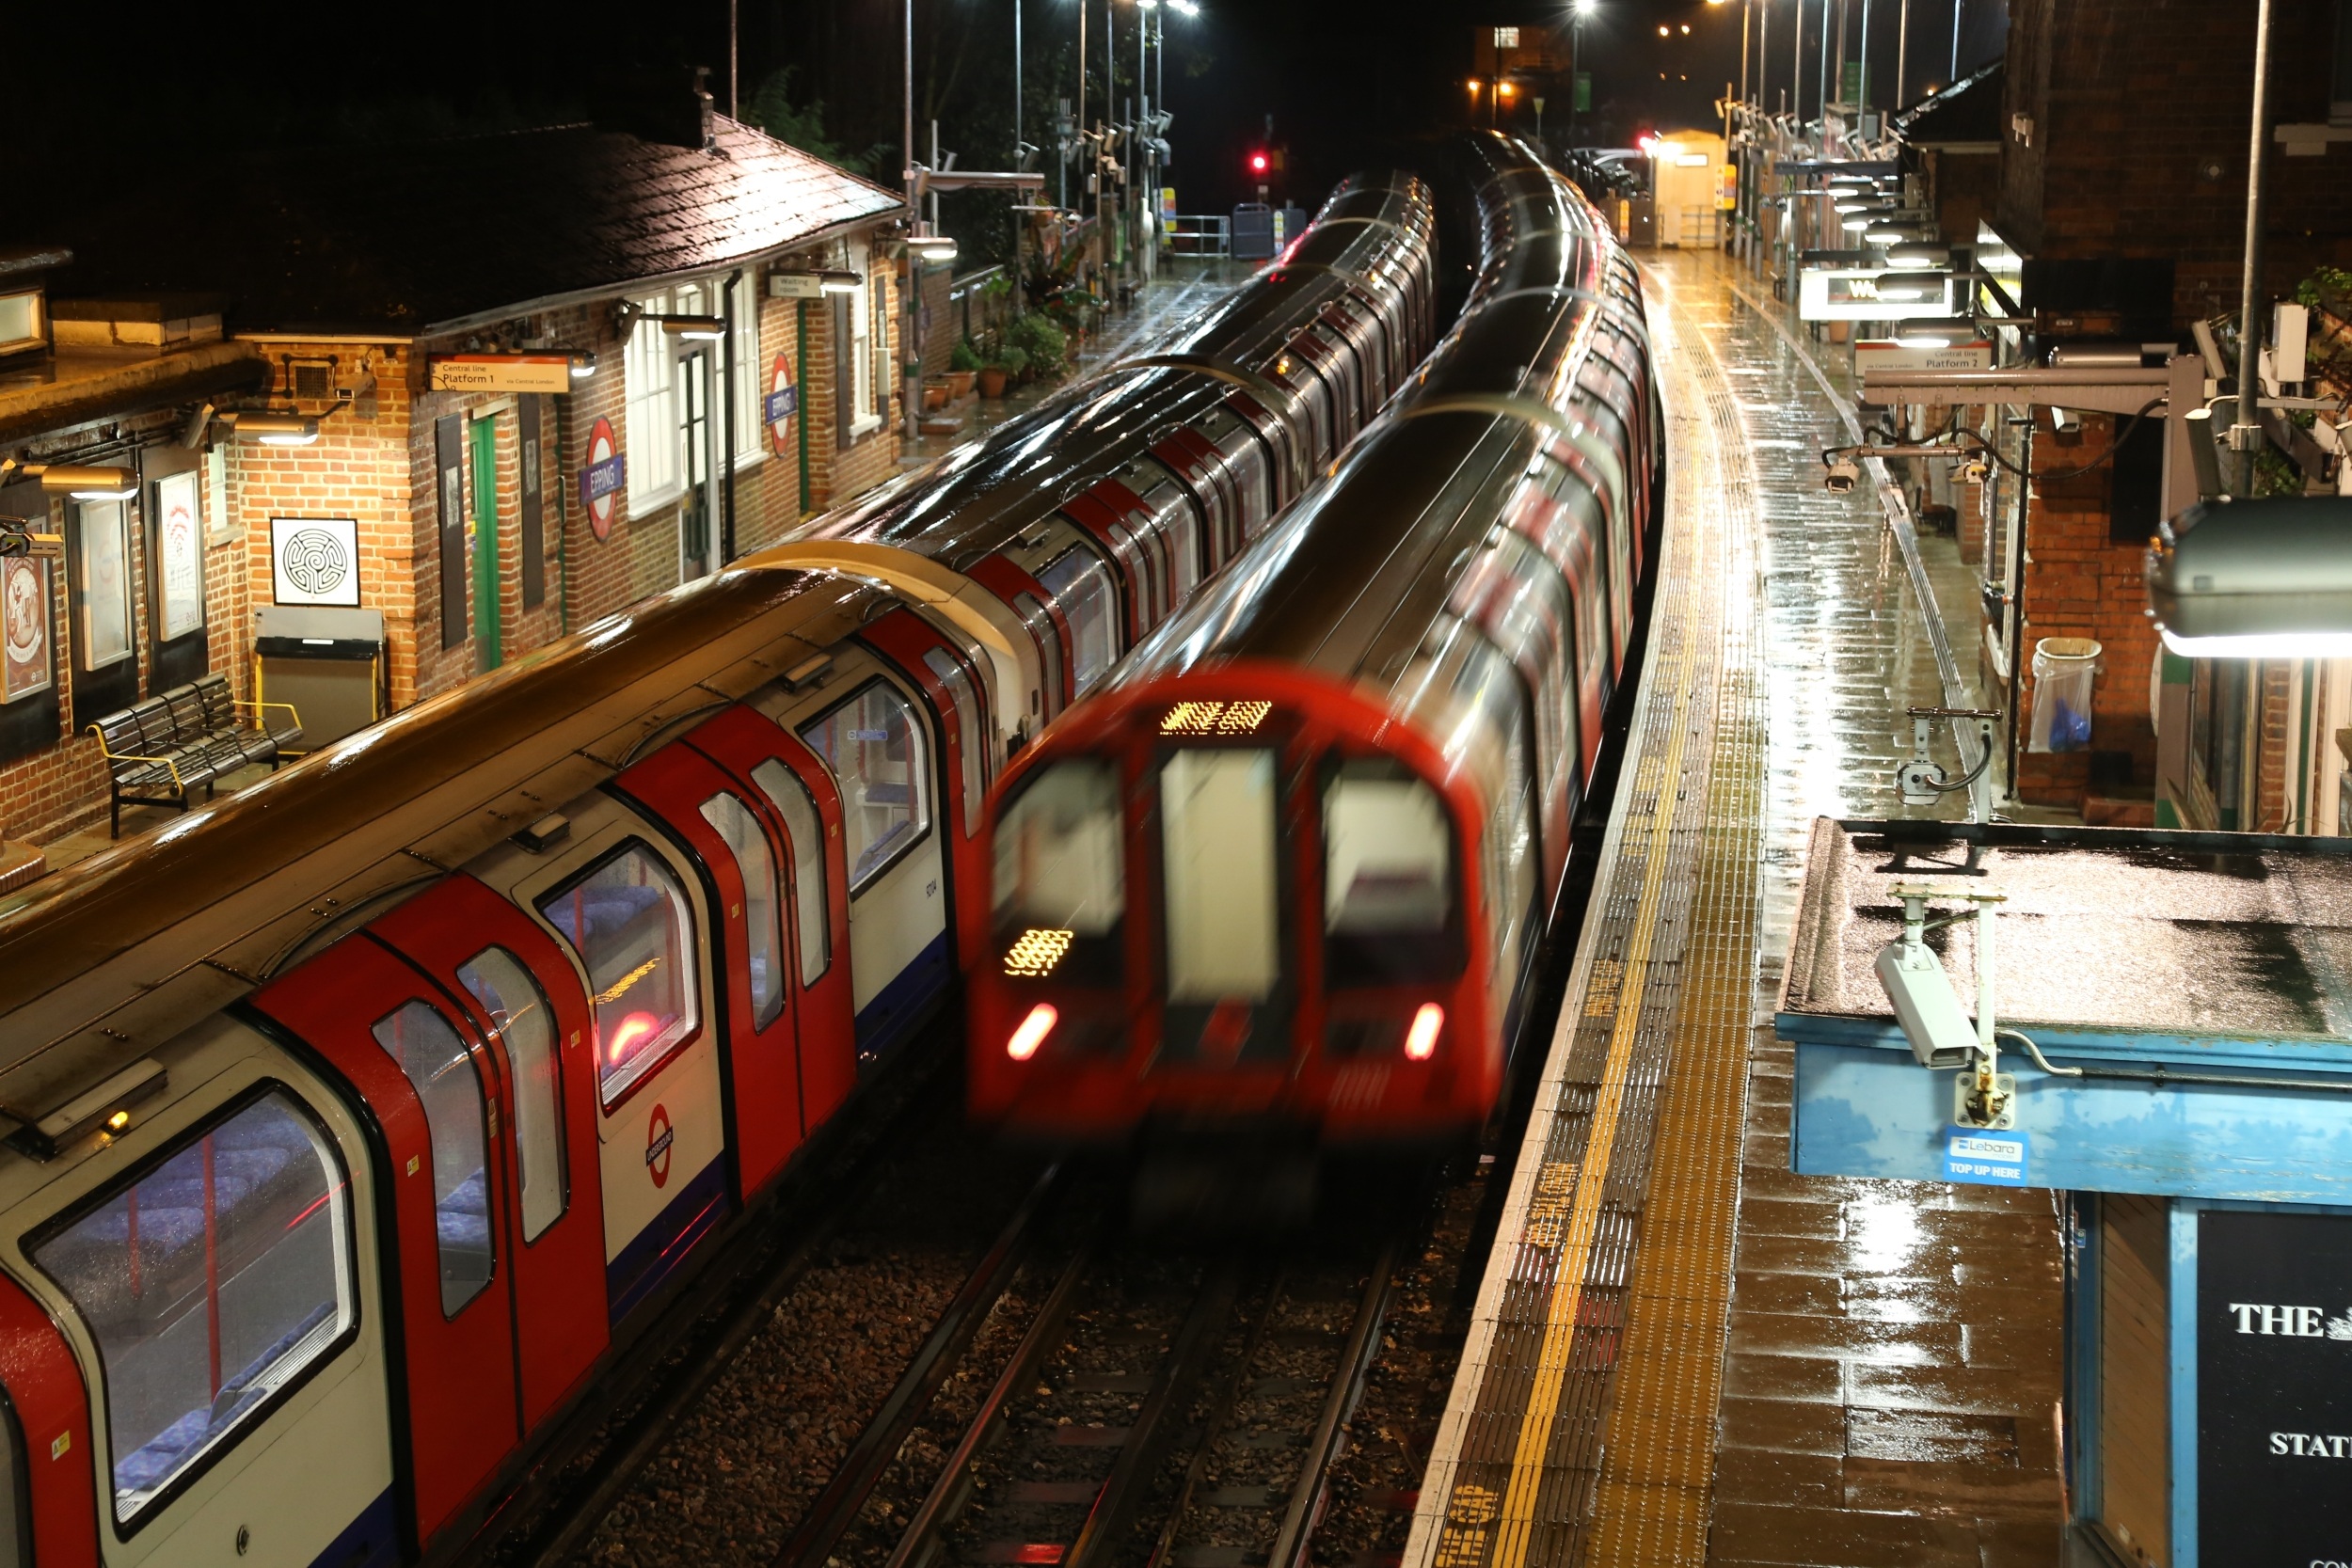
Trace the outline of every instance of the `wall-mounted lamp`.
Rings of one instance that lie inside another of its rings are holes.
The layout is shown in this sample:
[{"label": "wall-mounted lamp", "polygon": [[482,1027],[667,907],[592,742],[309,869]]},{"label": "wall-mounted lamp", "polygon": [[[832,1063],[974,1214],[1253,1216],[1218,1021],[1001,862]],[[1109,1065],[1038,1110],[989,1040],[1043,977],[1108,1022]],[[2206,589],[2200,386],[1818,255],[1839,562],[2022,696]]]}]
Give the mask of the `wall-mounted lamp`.
[{"label": "wall-mounted lamp", "polygon": [[593,376],[598,369],[598,357],[594,351],[580,350],[568,353],[570,378],[575,381],[583,380]]},{"label": "wall-mounted lamp", "polygon": [[2352,499],[2327,496],[2200,503],[2162,525],[2145,558],[2144,574],[2150,613],[2167,648],[2183,657],[2329,658],[2352,653]]},{"label": "wall-mounted lamp", "polygon": [[648,315],[643,319],[660,322],[665,334],[690,341],[723,341],[725,335],[725,320],[715,316]]},{"label": "wall-mounted lamp", "polygon": [[0,480],[13,474],[39,481],[44,494],[60,494],[86,500],[110,500],[130,499],[136,494],[136,476],[128,467],[54,464],[28,464],[10,459],[0,459]]},{"label": "wall-mounted lamp", "polygon": [[281,447],[306,446],[315,443],[320,434],[320,418],[292,413],[260,410],[221,412],[214,415],[214,420],[229,429],[237,439]]},{"label": "wall-mounted lamp", "polygon": [[953,261],[959,253],[958,242],[952,236],[939,235],[914,235],[906,241],[909,255],[927,262]]}]

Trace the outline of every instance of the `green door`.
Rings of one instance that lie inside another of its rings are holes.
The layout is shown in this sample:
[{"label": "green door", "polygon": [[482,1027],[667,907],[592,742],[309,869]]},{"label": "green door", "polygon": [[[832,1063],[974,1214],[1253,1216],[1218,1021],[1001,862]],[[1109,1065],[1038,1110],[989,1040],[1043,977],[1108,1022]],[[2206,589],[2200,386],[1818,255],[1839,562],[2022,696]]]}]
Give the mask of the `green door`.
[{"label": "green door", "polygon": [[470,465],[473,478],[471,509],[469,524],[469,551],[472,565],[473,594],[476,606],[475,626],[479,671],[487,673],[501,664],[499,535],[497,501],[496,419],[479,419],[470,423]]}]

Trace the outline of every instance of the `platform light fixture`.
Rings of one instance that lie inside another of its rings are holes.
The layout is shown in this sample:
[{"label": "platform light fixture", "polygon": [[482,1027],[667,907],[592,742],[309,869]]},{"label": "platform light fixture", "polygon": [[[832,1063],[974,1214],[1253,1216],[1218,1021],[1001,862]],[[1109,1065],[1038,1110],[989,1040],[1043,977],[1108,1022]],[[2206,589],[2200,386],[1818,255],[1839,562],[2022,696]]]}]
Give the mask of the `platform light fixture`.
[{"label": "platform light fixture", "polygon": [[954,261],[959,252],[959,244],[953,236],[932,234],[919,234],[909,237],[906,243],[909,253],[917,259],[929,262]]},{"label": "platform light fixture", "polygon": [[220,412],[214,417],[215,421],[228,427],[237,439],[279,447],[309,446],[319,438],[319,420],[315,417],[279,411],[257,410]]},{"label": "platform light fixture", "polygon": [[598,360],[596,351],[580,350],[571,352],[567,355],[570,378],[575,381],[588,379],[597,372]]},{"label": "platform light fixture", "polygon": [[2322,497],[2204,501],[2162,525],[2143,562],[2149,613],[2169,651],[2188,658],[2324,658],[2352,656],[2352,498]]},{"label": "platform light fixture", "polygon": [[659,321],[664,333],[691,341],[720,341],[724,340],[726,324],[723,317],[703,315],[663,315],[645,318]]}]

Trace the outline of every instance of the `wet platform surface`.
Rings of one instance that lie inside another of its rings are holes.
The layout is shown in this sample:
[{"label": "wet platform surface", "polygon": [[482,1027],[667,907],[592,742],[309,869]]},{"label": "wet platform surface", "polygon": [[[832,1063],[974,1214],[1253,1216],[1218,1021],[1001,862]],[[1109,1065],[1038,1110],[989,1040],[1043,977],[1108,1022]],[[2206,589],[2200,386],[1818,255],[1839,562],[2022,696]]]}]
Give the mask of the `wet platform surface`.
[{"label": "wet platform surface", "polygon": [[[1809,825],[1817,815],[1903,816],[1892,772],[1909,744],[1904,706],[1976,699],[1970,576],[1948,541],[1904,541],[1867,488],[1840,498],[1821,488],[1820,448],[1847,440],[1831,357],[1772,318],[1759,285],[1715,257],[1645,255],[1671,445],[1668,523],[1649,655],[1604,860],[1467,1349],[1423,1490],[1404,1568],[1520,1568],[1531,1563],[1901,1565],[2058,1563],[2061,1523],[2057,1420],[2061,1343],[2060,1250],[2048,1193],[1794,1177],[1788,1170],[1790,1054],[1771,1031]],[[1959,656],[1939,657],[1919,584],[1961,626]]]}]

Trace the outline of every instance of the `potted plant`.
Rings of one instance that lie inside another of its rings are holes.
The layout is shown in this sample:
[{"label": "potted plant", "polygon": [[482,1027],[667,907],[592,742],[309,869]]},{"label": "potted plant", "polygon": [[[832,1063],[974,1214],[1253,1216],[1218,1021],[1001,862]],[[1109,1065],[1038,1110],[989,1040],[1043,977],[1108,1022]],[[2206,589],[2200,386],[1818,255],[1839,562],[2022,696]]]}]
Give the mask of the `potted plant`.
[{"label": "potted plant", "polygon": [[979,372],[982,394],[988,397],[1002,397],[1009,384],[1023,377],[1030,367],[1029,354],[1017,345],[1008,345]]},{"label": "potted plant", "polygon": [[971,393],[983,362],[977,347],[969,338],[962,338],[952,347],[947,380],[951,399],[960,400]]}]

